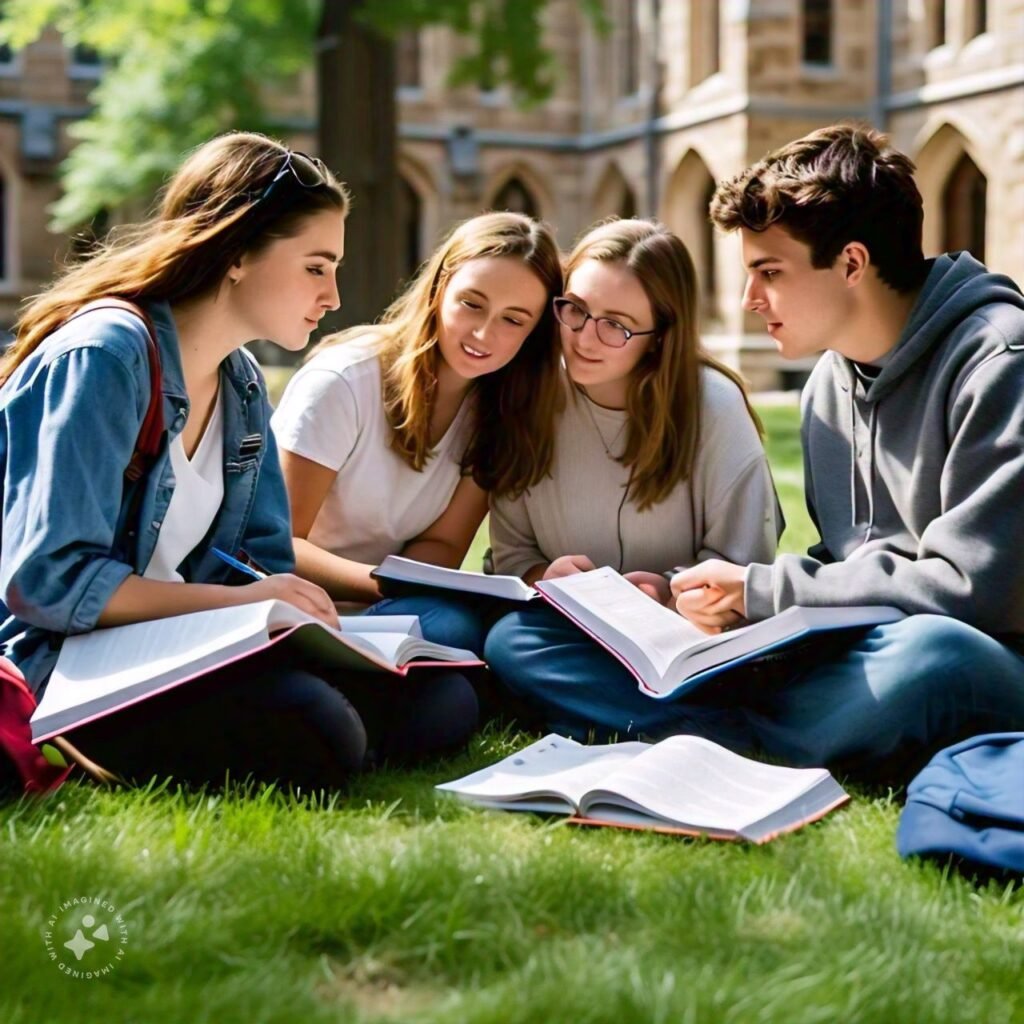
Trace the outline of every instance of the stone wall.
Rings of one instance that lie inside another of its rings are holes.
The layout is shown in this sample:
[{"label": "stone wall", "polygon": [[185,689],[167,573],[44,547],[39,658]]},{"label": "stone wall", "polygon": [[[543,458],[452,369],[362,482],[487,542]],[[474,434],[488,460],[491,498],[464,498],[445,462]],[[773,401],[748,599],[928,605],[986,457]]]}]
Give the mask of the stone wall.
[{"label": "stone wall", "polygon": [[[606,0],[612,31],[597,37],[572,0],[553,0],[545,15],[548,38],[558,57],[559,79],[552,99],[528,110],[517,107],[506,91],[447,86],[448,68],[466,43],[450,31],[432,28],[404,41],[399,53],[418,55],[417,72],[399,77],[400,159],[407,272],[423,259],[453,223],[502,201],[525,203],[553,225],[567,248],[589,224],[611,215],[659,216],[690,245],[702,281],[704,337],[710,347],[763,388],[789,382],[800,368],[781,364],[757,317],[745,316],[738,305],[744,279],[737,238],[711,234],[706,222],[706,200],[716,181],[736,174],[767,151],[822,125],[851,118],[882,125],[917,163],[926,208],[925,251],[938,253],[949,236],[950,182],[968,156],[979,173],[967,183],[985,194],[984,257],[990,266],[1024,282],[1024,0],[988,0],[986,25],[979,24],[980,0],[946,0],[944,24],[937,24],[938,0],[846,0],[834,3],[829,63],[804,60],[804,22],[797,0]],[[78,68],[52,32],[0,70],[0,168],[5,186],[6,268],[0,279],[0,323],[11,323],[18,300],[46,281],[69,241],[46,232],[46,206],[58,196],[55,168],[70,146],[65,126],[85,110],[91,71]],[[315,87],[311,70],[275,102],[294,131],[289,140],[310,148],[315,136]],[[887,5],[893,12],[889,31],[879,32],[878,18]]]}]

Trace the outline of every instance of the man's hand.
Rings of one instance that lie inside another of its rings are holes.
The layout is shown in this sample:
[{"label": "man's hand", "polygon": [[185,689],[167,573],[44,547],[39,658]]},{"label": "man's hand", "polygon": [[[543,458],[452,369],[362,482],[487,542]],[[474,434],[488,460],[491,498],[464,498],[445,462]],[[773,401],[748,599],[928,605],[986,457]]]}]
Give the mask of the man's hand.
[{"label": "man's hand", "polygon": [[663,605],[670,605],[673,599],[668,580],[662,574],[644,571],[636,571],[624,574],[624,578],[633,584],[645,594]]},{"label": "man's hand", "polygon": [[593,562],[585,555],[564,555],[552,561],[542,576],[542,580],[553,579],[592,570],[596,568]]},{"label": "man's hand", "polygon": [[670,582],[677,612],[706,633],[718,633],[742,623],[745,617],[744,583],[745,579],[745,568],[722,560],[708,560],[676,574]]}]

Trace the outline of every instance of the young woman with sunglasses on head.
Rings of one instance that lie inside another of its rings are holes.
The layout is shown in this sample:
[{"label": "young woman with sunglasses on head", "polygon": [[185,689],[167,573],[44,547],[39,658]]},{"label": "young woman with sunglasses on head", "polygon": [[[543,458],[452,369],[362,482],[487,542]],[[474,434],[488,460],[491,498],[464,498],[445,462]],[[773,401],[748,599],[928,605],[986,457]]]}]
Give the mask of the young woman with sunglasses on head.
[{"label": "young woman with sunglasses on head", "polygon": [[[671,602],[666,571],[734,551],[753,559],[773,556],[782,521],[756,419],[738,376],[702,350],[698,332],[698,287],[692,260],[680,239],[659,224],[637,220],[618,220],[597,225],[578,242],[565,264],[566,292],[553,303],[560,325],[567,399],[557,421],[552,473],[522,495],[495,500],[490,522],[495,571],[522,576],[528,583],[610,564],[663,604]],[[558,613],[540,604],[503,616],[487,636],[484,658],[505,686],[535,711],[546,727],[575,736],[628,737],[672,732],[673,704],[646,698],[621,664]]]},{"label": "young woman with sunglasses on head", "polygon": [[[322,164],[260,135],[235,133],[214,139],[193,152],[167,185],[158,214],[66,272],[25,308],[15,341],[0,363],[0,462],[3,466],[0,645],[40,695],[66,635],[276,597],[328,622],[338,623],[332,601],[319,587],[294,575],[287,498],[269,422],[270,409],[262,375],[242,345],[258,337],[298,352],[323,314],[339,304],[335,273],[343,252],[347,192]],[[79,728],[67,737],[92,759],[131,779],[168,775],[199,783],[249,775],[309,786],[339,786],[363,761],[367,739],[359,716],[341,693],[311,671],[247,660],[239,671],[227,669]],[[243,586],[211,549],[244,550],[275,575]],[[152,463],[144,472],[126,472],[154,412],[163,419]]]},{"label": "young woman with sunglasses on head", "polygon": [[356,327],[326,340],[290,383],[273,420],[291,500],[298,573],[323,586],[334,599],[372,604],[367,613],[416,613],[426,638],[479,652],[484,641],[478,602],[437,596],[382,599],[371,572],[385,556],[394,553],[448,567],[459,567],[487,510],[488,494],[517,494],[542,479],[551,460],[553,410],[557,402],[559,350],[551,299],[561,291],[562,279],[557,246],[547,227],[517,213],[488,213],[459,224],[376,325]]}]

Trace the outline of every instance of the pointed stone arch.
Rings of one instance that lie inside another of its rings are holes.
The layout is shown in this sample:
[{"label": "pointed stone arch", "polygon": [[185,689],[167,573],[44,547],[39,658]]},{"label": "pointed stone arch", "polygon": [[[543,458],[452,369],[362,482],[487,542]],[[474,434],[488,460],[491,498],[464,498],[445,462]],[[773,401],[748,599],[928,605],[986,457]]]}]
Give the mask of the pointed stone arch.
[{"label": "pointed stone arch", "polygon": [[933,130],[919,149],[916,159],[917,172],[916,178],[924,203],[924,251],[926,256],[933,256],[952,247],[971,249],[979,259],[983,259],[988,215],[986,189],[988,176],[977,149],[967,133],[947,119]]},{"label": "pointed stone arch", "polygon": [[406,153],[401,153],[398,163],[400,180],[399,187],[399,225],[400,265],[403,278],[407,280],[428,256],[437,240],[438,222],[438,192],[432,175],[424,165]]},{"label": "pointed stone arch", "polygon": [[715,233],[708,216],[708,206],[717,184],[707,164],[695,149],[690,149],[684,155],[670,177],[662,205],[662,219],[683,241],[691,253],[697,272],[705,319],[719,316],[718,299],[717,244]]},{"label": "pointed stone arch", "polygon": [[399,241],[400,249],[400,269],[403,279],[409,279],[423,260],[422,200],[418,191],[405,176],[400,174],[398,196]]},{"label": "pointed stone arch", "polygon": [[944,235],[942,245],[946,251],[967,250],[981,262],[985,262],[985,227],[987,200],[987,179],[965,151],[954,166],[943,188],[942,201]]},{"label": "pointed stone arch", "polygon": [[517,175],[509,177],[495,195],[490,204],[495,210],[521,213],[536,219],[539,215],[539,205],[528,185]]},{"label": "pointed stone arch", "polygon": [[629,220],[637,215],[637,207],[636,194],[616,162],[611,162],[605,170],[594,193],[591,204],[592,219],[598,219],[614,216]]},{"label": "pointed stone arch", "polygon": [[517,162],[498,171],[483,193],[487,198],[487,208],[495,210],[511,210],[541,219],[549,218],[552,205],[550,193],[539,176],[527,164]]}]

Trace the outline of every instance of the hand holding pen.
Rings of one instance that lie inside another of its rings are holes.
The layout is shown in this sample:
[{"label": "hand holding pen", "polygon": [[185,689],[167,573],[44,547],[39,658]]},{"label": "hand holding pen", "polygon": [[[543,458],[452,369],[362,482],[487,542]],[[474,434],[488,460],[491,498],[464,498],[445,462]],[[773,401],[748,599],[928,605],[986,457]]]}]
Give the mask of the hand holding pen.
[{"label": "hand holding pen", "polygon": [[309,581],[290,573],[281,573],[270,575],[255,566],[216,548],[211,548],[211,553],[237,571],[250,578],[254,581],[238,589],[244,593],[247,599],[245,603],[267,600],[281,600],[318,619],[336,631],[340,628],[337,611],[331,598],[321,587]]},{"label": "hand holding pen", "polygon": [[214,547],[210,549],[212,554],[237,571],[254,579],[259,580],[268,578],[269,574],[261,569],[257,568],[251,561],[244,561],[229,554],[220,549]]},{"label": "hand holding pen", "polygon": [[678,612],[703,631],[715,634],[743,624],[746,613],[745,604],[745,567],[717,559],[710,559],[693,567],[681,570],[672,577],[671,586]]}]

